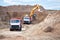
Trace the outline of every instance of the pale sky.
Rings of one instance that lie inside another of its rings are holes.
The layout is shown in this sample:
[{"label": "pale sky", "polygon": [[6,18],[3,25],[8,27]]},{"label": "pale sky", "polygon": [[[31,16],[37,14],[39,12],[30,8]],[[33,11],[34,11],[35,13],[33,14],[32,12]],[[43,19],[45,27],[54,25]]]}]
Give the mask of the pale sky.
[{"label": "pale sky", "polygon": [[0,6],[4,6],[15,5],[32,5],[37,4],[41,5],[46,9],[51,9],[60,10],[60,0],[0,0]]}]

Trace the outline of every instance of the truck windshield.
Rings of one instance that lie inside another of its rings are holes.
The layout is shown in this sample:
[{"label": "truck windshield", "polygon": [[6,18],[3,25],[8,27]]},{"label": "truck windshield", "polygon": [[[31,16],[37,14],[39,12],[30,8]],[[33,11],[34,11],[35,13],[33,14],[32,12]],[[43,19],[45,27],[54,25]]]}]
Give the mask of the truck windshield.
[{"label": "truck windshield", "polygon": [[26,17],[26,18],[23,19],[30,19]]},{"label": "truck windshield", "polygon": [[17,20],[12,20],[9,22],[14,23],[19,23],[21,21]]}]

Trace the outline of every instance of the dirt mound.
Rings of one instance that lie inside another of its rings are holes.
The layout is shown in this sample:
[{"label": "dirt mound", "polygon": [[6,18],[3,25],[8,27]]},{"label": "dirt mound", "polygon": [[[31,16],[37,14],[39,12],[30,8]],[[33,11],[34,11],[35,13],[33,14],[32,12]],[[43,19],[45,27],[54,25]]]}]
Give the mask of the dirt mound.
[{"label": "dirt mound", "polygon": [[[50,27],[55,28],[55,26],[53,26],[60,22],[60,14],[59,13],[60,11],[58,11],[58,12],[53,14],[49,14],[44,20],[44,21],[41,22],[41,23],[33,25],[29,30],[26,31],[29,33],[27,35],[31,34],[29,35],[39,35],[43,34],[43,31],[42,31],[45,27],[52,26]],[[60,33],[60,31],[58,29],[59,33]],[[54,32],[56,32],[55,30]],[[58,27],[59,27],[59,26],[58,25]]]},{"label": "dirt mound", "polygon": [[49,26],[45,28],[42,30],[45,32],[50,32],[54,29],[53,28]]}]

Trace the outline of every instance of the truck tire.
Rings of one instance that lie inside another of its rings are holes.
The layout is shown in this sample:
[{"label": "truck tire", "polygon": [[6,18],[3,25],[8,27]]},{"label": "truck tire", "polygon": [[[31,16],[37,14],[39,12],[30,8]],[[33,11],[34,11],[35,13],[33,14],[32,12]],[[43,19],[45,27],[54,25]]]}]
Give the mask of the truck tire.
[{"label": "truck tire", "polygon": [[17,31],[21,31],[21,27],[20,29]]},{"label": "truck tire", "polygon": [[31,24],[31,20],[30,22],[27,23],[30,24]]},{"label": "truck tire", "polygon": [[20,32],[22,29],[22,24],[19,29]]},{"label": "truck tire", "polygon": [[30,23],[31,25],[31,20]]},{"label": "truck tire", "polygon": [[12,29],[10,29],[10,31],[15,31]]}]

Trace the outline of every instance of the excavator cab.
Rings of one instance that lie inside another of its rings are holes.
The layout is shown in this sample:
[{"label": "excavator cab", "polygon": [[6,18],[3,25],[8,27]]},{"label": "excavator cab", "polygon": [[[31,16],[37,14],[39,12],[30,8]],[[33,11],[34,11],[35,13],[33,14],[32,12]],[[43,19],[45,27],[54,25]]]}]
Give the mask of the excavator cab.
[{"label": "excavator cab", "polygon": [[32,15],[33,20],[36,20],[36,16],[37,16],[35,12],[34,15]]}]

